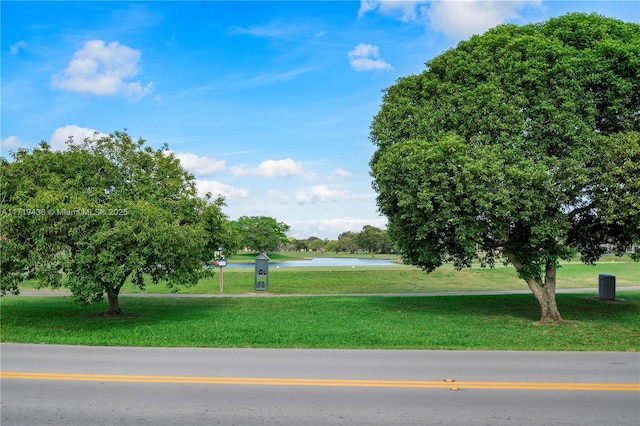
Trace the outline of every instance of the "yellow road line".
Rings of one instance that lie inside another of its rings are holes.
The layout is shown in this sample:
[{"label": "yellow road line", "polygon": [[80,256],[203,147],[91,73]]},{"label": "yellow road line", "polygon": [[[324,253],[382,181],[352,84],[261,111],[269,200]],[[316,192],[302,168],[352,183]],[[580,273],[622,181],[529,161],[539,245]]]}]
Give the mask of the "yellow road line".
[{"label": "yellow road line", "polygon": [[546,390],[595,391],[625,391],[640,392],[640,383],[572,383],[526,382],[514,382],[416,381],[394,380],[307,379],[289,378],[252,378],[218,377],[162,376],[119,375],[78,374],[19,372],[6,372],[0,372],[0,379],[72,381],[150,383],[206,384],[223,385],[295,386],[336,387],[372,387],[395,388],[429,388],[433,389],[442,388],[473,389]]}]

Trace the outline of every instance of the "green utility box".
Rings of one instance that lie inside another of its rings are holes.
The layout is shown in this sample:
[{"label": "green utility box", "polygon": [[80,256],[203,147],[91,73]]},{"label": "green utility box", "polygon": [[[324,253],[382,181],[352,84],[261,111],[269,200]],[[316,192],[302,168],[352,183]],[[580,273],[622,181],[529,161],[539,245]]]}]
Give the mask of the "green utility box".
[{"label": "green utility box", "polygon": [[269,258],[266,254],[262,253],[255,258],[254,291],[268,291],[269,262]]}]

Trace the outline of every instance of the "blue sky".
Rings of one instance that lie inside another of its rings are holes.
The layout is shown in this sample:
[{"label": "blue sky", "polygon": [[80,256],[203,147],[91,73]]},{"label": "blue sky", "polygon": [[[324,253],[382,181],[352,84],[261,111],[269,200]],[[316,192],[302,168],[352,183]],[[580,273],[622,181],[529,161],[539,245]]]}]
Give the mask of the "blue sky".
[{"label": "blue sky", "polygon": [[425,62],[474,34],[479,34],[498,24],[538,22],[570,12],[593,12],[631,22],[640,22],[640,7],[638,1],[396,1],[311,1],[77,2],[1,2],[1,153],[5,157],[18,147],[32,148],[45,139],[56,149],[64,149],[64,141],[71,135],[80,140],[96,131],[108,133],[125,128],[132,137],[142,137],[154,148],[166,143],[196,177],[199,191],[225,195],[227,206],[223,209],[232,221],[241,216],[268,215],[291,226],[290,237],[335,239],[342,231],[360,231],[365,224],[385,228],[386,220],[378,214],[367,165],[375,149],[368,138],[370,124],[381,103],[382,91],[400,77],[421,72]]}]

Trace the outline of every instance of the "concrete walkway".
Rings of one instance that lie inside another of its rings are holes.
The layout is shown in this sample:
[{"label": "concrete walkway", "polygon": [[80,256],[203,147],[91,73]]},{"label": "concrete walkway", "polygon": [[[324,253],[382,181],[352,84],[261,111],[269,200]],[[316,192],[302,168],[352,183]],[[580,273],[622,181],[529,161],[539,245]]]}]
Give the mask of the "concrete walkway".
[{"label": "concrete walkway", "polygon": [[[191,294],[171,293],[167,294],[149,293],[122,293],[119,297],[159,297],[182,298],[234,298],[257,297],[360,297],[364,296],[389,297],[424,297],[447,296],[470,296],[493,295],[531,294],[530,290],[527,289],[523,290],[506,290],[484,291],[448,292],[431,292],[409,293],[374,293],[322,294],[284,293],[284,294],[265,292],[256,292],[223,294]],[[71,292],[61,291],[26,291],[19,294],[26,296],[44,297],[51,296],[71,296]],[[557,289],[556,294],[571,293],[598,293],[598,288],[576,288],[572,289]],[[616,292],[640,290],[640,286],[626,286],[616,288]]]}]

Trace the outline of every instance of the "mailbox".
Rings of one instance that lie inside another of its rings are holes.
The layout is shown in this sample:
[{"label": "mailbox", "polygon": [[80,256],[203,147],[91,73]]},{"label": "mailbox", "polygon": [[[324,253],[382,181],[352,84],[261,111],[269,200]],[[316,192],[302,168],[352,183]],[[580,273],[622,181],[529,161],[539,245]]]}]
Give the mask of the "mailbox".
[{"label": "mailbox", "polygon": [[268,291],[269,260],[269,258],[266,254],[262,253],[255,258],[254,290],[259,291]]}]

